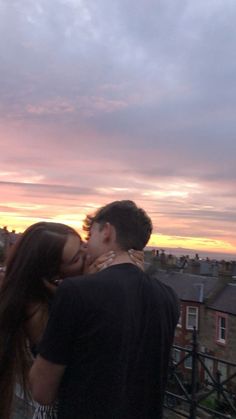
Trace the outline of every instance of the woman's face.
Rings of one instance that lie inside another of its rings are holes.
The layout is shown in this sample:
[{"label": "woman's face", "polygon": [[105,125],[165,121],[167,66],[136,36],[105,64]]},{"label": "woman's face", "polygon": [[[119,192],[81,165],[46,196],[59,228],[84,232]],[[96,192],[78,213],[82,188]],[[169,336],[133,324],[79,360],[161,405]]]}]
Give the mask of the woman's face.
[{"label": "woman's face", "polygon": [[63,250],[62,262],[61,267],[61,271],[60,273],[61,277],[69,277],[79,275],[83,273],[83,269],[85,258],[85,247],[82,242],[79,236],[73,234],[69,234]]}]

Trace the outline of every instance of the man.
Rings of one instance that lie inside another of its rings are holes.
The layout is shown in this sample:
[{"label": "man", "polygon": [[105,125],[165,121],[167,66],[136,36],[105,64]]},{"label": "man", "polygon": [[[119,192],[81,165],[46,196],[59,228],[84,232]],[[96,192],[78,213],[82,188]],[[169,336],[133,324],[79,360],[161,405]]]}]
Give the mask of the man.
[{"label": "man", "polygon": [[56,294],[47,328],[39,350],[39,354],[31,371],[30,378],[33,396],[40,404],[51,404],[58,396],[59,402],[59,419],[153,419],[161,418],[164,391],[166,382],[169,354],[177,321],[179,316],[178,301],[173,291],[155,279],[152,279],[132,262],[127,252],[130,248],[142,250],[149,240],[153,225],[146,213],[131,201],[115,201],[98,210],[94,217],[89,219],[89,229],[88,252],[94,259],[110,250],[114,250],[116,254],[113,264],[98,273],[74,279],[66,279],[60,287]]}]

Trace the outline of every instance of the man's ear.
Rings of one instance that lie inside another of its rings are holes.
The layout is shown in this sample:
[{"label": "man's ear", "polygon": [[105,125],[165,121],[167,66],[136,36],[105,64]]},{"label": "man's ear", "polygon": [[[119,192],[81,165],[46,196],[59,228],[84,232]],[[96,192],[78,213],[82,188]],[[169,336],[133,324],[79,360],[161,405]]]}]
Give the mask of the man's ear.
[{"label": "man's ear", "polygon": [[103,227],[103,234],[104,242],[108,243],[109,242],[113,241],[115,238],[115,230],[113,226],[108,222],[106,222]]}]

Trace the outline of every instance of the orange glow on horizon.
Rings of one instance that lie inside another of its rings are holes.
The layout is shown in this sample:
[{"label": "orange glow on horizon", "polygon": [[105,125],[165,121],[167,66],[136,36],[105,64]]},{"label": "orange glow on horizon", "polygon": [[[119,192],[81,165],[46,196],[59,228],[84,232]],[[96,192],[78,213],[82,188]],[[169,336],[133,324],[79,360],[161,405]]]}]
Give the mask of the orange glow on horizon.
[{"label": "orange glow on horizon", "polygon": [[[233,244],[226,240],[208,239],[200,237],[186,237],[172,236],[153,233],[148,243],[150,247],[174,249],[175,248],[184,248],[198,251],[227,253],[236,256],[236,243]],[[4,213],[0,214],[0,227],[7,226],[9,231],[14,230],[18,233],[22,232],[30,225],[40,221],[51,221],[64,223],[69,225],[72,227],[85,239],[86,233],[83,232],[82,228],[84,219],[87,213],[85,212],[78,215],[71,215],[65,214],[64,216],[60,215],[48,218],[44,217],[39,218],[35,217],[31,217],[23,218],[18,216],[12,217],[6,216]]]},{"label": "orange glow on horizon", "polygon": [[234,246],[230,243],[226,241],[222,240],[209,239],[198,237],[184,237],[172,236],[157,234],[153,234],[149,241],[148,246],[152,247],[165,248],[185,248],[198,251],[202,250],[203,251],[227,253],[232,253],[232,255],[236,255],[236,246]]}]

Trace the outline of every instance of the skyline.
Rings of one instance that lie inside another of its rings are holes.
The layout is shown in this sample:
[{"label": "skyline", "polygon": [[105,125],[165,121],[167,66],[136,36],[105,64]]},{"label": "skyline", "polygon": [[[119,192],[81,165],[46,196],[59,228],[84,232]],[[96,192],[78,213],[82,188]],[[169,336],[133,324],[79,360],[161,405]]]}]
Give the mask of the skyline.
[{"label": "skyline", "polygon": [[154,230],[149,246],[173,248],[177,247],[236,254],[236,145],[235,141],[236,131],[235,110],[236,106],[236,64],[234,46],[236,39],[236,5],[234,0],[201,0],[194,2],[166,0],[115,1],[51,0],[15,0],[11,2],[0,0],[0,70],[1,74],[0,89],[0,191],[1,195],[0,214],[0,225],[21,231],[32,223],[45,219],[64,222],[81,231],[83,218],[100,206],[117,199],[131,199],[146,210],[153,220]]}]

